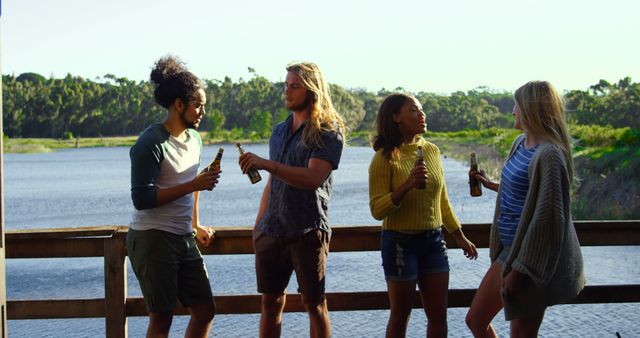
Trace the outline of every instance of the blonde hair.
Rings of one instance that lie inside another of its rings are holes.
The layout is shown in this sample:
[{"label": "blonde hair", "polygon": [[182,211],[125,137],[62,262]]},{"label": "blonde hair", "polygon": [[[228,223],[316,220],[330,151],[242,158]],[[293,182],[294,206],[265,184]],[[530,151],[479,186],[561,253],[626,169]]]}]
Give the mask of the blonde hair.
[{"label": "blonde hair", "polygon": [[[300,78],[303,85],[312,95],[312,99],[310,113],[310,118],[302,134],[302,141],[305,146],[312,144],[320,147],[324,146],[321,136],[321,133],[326,131],[344,134],[345,130],[345,126],[343,120],[333,106],[329,92],[329,85],[325,80],[319,68],[316,64],[308,62],[301,62],[299,63],[291,63],[286,68],[287,71],[296,73]],[[342,140],[345,139],[343,134]]]},{"label": "blonde hair", "polygon": [[531,133],[556,145],[562,150],[566,163],[571,182],[573,181],[574,171],[570,140],[566,123],[564,99],[550,83],[545,81],[531,81],[517,89],[514,95],[515,100],[520,108],[522,121],[525,128]]}]

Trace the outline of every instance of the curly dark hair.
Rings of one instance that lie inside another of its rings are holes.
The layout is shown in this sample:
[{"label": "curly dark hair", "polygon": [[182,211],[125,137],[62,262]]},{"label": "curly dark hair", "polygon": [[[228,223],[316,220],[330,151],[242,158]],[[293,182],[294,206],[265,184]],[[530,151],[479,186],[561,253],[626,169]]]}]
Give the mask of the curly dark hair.
[{"label": "curly dark hair", "polygon": [[408,95],[400,93],[394,93],[385,98],[379,109],[376,121],[377,131],[377,135],[373,138],[372,143],[374,150],[383,149],[383,155],[388,158],[393,154],[404,141],[398,125],[393,120],[393,116],[399,113],[402,107],[408,99],[412,99],[412,97]]},{"label": "curly dark hair", "polygon": [[151,82],[155,85],[154,96],[155,102],[165,108],[169,108],[178,97],[186,104],[193,101],[197,98],[197,91],[203,88],[203,85],[199,78],[185,68],[185,64],[178,58],[174,56],[168,55],[156,61],[154,67],[151,72],[150,77]]}]

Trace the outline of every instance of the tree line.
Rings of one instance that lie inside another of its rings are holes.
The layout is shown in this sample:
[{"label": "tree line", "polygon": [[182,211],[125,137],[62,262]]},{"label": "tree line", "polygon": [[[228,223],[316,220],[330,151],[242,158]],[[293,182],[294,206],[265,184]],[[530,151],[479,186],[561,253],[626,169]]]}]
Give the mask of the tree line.
[{"label": "tree line", "polygon": [[[35,73],[24,73],[18,76],[2,75],[4,134],[12,138],[62,138],[136,135],[153,122],[162,120],[167,112],[153,102],[153,86],[147,80],[138,82],[110,74],[92,80],[70,75],[60,79],[47,78]],[[200,128],[214,136],[225,131],[232,131],[237,137],[268,138],[273,126],[286,118],[288,113],[283,104],[284,86],[283,82],[272,82],[256,73],[250,67],[251,79],[234,81],[227,76],[222,80],[204,80],[207,97],[207,116]],[[482,86],[466,92],[460,91],[447,95],[424,92],[412,93],[422,104],[427,116],[429,131],[456,131],[468,129],[482,129],[494,126],[507,128],[513,126],[511,111],[513,106],[512,93],[496,91]],[[608,125],[617,128],[623,127],[640,128],[640,85],[627,77],[613,84],[603,80],[585,90],[573,90],[565,93],[568,109],[570,123]],[[331,93],[334,105],[344,118],[349,131],[373,131],[378,107],[384,97],[393,92],[407,92],[402,88],[373,92],[362,89],[349,89],[331,83]]]}]

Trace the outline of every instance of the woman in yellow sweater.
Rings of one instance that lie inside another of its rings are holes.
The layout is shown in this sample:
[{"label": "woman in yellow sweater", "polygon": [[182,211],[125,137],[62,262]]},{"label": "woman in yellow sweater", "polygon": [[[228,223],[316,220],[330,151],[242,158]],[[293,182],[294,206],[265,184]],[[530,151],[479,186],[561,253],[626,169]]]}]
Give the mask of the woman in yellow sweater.
[{"label": "woman in yellow sweater", "polygon": [[[441,226],[452,234],[468,259],[477,259],[476,246],[466,238],[448,199],[438,146],[424,140],[421,136],[426,130],[426,119],[420,103],[413,97],[403,94],[392,94],[383,101],[377,115],[377,135],[374,139],[373,147],[376,152],[369,168],[370,209],[374,218],[383,221],[381,246],[383,266],[387,285],[391,311],[385,337],[404,337],[413,302],[413,296],[417,283],[428,322],[427,337],[447,337],[447,312],[449,269],[446,247]],[[416,164],[418,146],[422,148],[425,165]],[[424,189],[417,188],[426,185]]]}]

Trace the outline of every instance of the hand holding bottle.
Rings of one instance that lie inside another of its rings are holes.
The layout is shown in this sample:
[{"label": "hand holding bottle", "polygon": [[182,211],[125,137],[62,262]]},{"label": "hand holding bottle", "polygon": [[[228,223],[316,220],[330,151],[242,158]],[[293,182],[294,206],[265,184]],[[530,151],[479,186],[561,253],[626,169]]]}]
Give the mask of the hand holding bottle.
[{"label": "hand holding bottle", "polygon": [[426,182],[428,178],[428,173],[425,165],[416,165],[412,170],[407,180],[411,187],[418,189],[424,189],[426,186]]},{"label": "hand holding bottle", "polygon": [[499,187],[499,184],[491,181],[486,174],[485,170],[480,169],[474,172],[469,172],[470,179],[472,177],[479,181],[483,186],[487,188],[497,192]]},{"label": "hand holding bottle", "polygon": [[195,191],[209,190],[210,192],[217,185],[221,172],[219,167],[215,167],[210,169],[210,171],[208,166],[206,169],[199,174],[193,180],[195,187]]},{"label": "hand holding bottle", "polygon": [[268,160],[266,160],[257,155],[250,152],[245,152],[244,154],[240,155],[239,160],[239,164],[243,174],[247,174],[251,170],[258,170],[265,169]]},{"label": "hand holding bottle", "polygon": [[392,193],[391,199],[394,204],[398,205],[407,193],[413,189],[425,189],[428,178],[428,174],[427,170],[426,165],[423,158],[422,148],[418,146],[417,158],[415,164],[404,183],[397,189],[395,189]]},{"label": "hand holding bottle", "polygon": [[[254,184],[258,182],[262,179],[257,169],[253,168],[249,168],[246,172],[243,168],[243,173],[247,174],[249,178],[251,183]],[[241,156],[245,154],[245,152],[240,143],[236,143],[236,145]],[[239,160],[241,167],[242,168],[241,160]]]},{"label": "hand holding bottle", "polygon": [[417,189],[421,190],[426,188],[427,172],[426,168],[426,164],[424,160],[422,147],[420,145],[417,150],[417,157],[414,168],[411,173],[410,177],[412,177],[414,181],[414,185],[413,186]]},{"label": "hand holding bottle", "polygon": [[201,173],[197,175],[194,181],[196,185],[196,191],[207,190],[211,191],[217,184],[220,176],[221,170],[221,160],[224,150],[224,149],[220,147],[214,159],[211,164],[204,169]]},{"label": "hand holding bottle", "polygon": [[475,177],[478,170],[478,166],[475,151],[470,156],[470,166],[469,177],[470,195],[473,197],[477,197],[482,195],[482,186],[479,180]]}]

